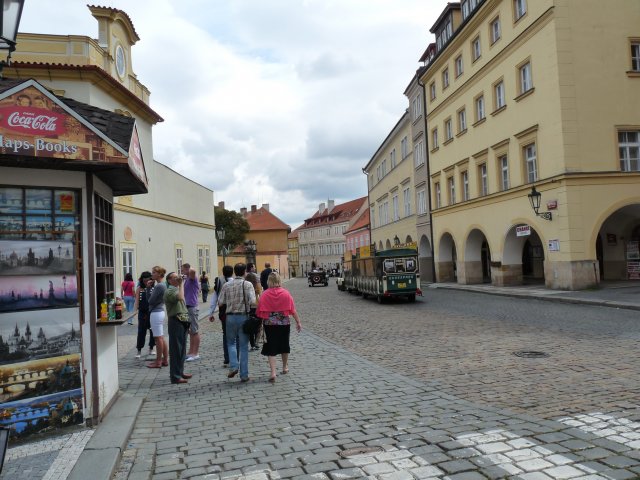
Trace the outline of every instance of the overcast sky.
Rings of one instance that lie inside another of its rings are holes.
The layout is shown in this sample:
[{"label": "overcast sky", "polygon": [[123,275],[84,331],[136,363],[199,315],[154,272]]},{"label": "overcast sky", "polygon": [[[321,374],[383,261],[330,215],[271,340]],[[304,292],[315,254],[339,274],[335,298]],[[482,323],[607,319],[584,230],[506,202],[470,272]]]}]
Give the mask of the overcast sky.
[{"label": "overcast sky", "polygon": [[[409,104],[403,93],[419,65],[418,59],[433,37],[429,30],[446,4],[444,0],[107,0],[93,4],[121,9],[129,15],[141,40],[132,49],[132,66],[140,81],[151,90],[151,107],[166,120],[154,128],[154,159],[215,191],[215,203],[222,200],[230,210],[269,202],[271,212],[294,228],[314,213],[320,203],[332,199],[339,203],[367,195],[366,179],[362,170]],[[20,27],[21,32],[84,35],[97,38],[97,22],[88,11],[86,0],[26,0]]]}]

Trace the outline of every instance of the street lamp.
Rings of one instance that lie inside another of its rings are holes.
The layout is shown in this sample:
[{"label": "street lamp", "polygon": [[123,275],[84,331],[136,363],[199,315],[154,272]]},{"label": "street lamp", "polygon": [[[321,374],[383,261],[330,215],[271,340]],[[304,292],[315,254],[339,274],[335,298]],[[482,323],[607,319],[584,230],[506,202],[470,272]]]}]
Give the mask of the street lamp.
[{"label": "street lamp", "polygon": [[547,212],[539,213],[539,211],[541,200],[541,193],[536,190],[535,186],[533,186],[531,192],[528,196],[530,204],[536,215],[544,219],[552,221],[552,212]]},{"label": "street lamp", "polygon": [[7,51],[7,58],[0,61],[0,78],[3,67],[10,63],[11,54],[16,48],[16,39],[19,23],[20,23],[24,0],[3,0],[3,7],[0,13],[0,51]]},{"label": "street lamp", "polygon": [[[221,248],[221,251],[223,259],[223,266],[227,265],[226,264],[226,257],[229,251],[227,247],[223,244]],[[216,230],[216,235],[218,240],[220,241],[224,241],[225,237],[225,232],[224,228],[219,229],[221,230]]]}]

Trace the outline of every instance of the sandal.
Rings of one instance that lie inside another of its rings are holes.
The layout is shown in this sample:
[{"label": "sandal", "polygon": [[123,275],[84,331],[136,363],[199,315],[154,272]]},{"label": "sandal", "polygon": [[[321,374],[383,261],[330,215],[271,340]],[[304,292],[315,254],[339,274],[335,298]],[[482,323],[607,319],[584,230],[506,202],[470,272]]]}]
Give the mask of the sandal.
[{"label": "sandal", "polygon": [[162,367],[162,365],[157,363],[151,363],[146,365],[148,369],[149,368],[158,368],[158,369]]},{"label": "sandal", "polygon": [[167,361],[163,361],[161,364],[161,366],[165,367],[169,366],[169,365]]},{"label": "sandal", "polygon": [[275,383],[276,379],[276,378],[275,374],[274,376],[271,376],[268,381],[271,383]]},{"label": "sandal", "polygon": [[287,368],[285,369],[283,369],[281,373],[283,374],[287,374],[289,371],[289,369]]}]

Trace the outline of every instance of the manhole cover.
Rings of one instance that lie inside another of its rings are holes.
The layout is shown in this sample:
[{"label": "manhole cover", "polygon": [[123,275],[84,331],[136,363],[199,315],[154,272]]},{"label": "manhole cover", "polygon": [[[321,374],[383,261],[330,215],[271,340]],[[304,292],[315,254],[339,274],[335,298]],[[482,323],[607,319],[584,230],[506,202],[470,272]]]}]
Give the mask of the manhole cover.
[{"label": "manhole cover", "polygon": [[525,351],[519,351],[513,352],[516,356],[524,358],[544,358],[549,357],[549,354],[548,354],[544,352],[523,350]]},{"label": "manhole cover", "polygon": [[374,446],[372,447],[358,447],[345,450],[341,451],[339,454],[341,457],[346,458],[353,457],[359,455],[370,454],[380,452],[384,450],[380,447]]}]

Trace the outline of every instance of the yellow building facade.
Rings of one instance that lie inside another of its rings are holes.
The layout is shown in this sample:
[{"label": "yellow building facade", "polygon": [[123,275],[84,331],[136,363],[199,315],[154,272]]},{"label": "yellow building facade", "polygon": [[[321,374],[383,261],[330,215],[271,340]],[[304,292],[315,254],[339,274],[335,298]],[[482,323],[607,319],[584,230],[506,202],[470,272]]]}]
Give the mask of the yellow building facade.
[{"label": "yellow building facade", "polygon": [[[396,243],[417,242],[416,213],[420,208],[426,210],[426,190],[423,184],[419,199],[415,188],[414,171],[415,154],[411,134],[411,122],[409,112],[404,112],[400,119],[363,169],[367,177],[371,233],[371,243],[379,250],[389,249]],[[424,155],[420,164],[426,163]]]},{"label": "yellow building facade", "polygon": [[[602,280],[637,278],[640,231],[640,50],[640,1],[620,0],[609,6],[597,0],[466,0],[458,4],[448,4],[431,31],[436,34],[435,54],[426,61],[421,78],[427,103],[431,203],[437,280],[504,285],[539,282],[556,289],[580,289],[595,286]],[[536,213],[529,202],[533,186],[541,195],[541,206]]]}]

